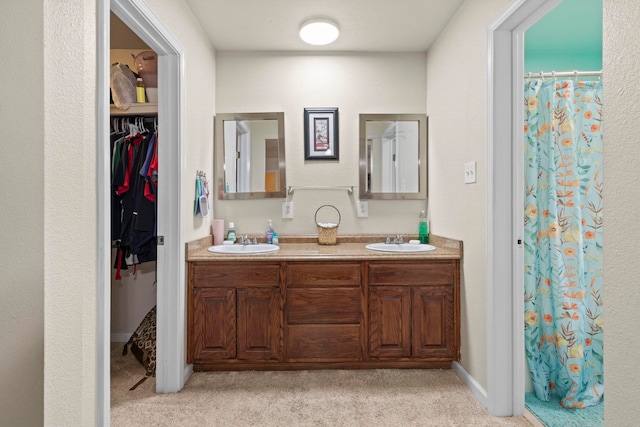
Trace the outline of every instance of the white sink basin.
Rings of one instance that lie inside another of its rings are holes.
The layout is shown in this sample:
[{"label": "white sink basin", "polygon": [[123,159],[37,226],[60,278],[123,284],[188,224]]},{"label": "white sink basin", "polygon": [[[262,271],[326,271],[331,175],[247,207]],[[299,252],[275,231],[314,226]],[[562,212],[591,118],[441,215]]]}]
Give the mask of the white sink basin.
[{"label": "white sink basin", "polygon": [[239,254],[241,255],[250,254],[272,252],[279,250],[279,246],[271,244],[263,243],[255,244],[244,245],[240,244],[211,246],[207,249],[211,252],[225,254]]},{"label": "white sink basin", "polygon": [[382,243],[372,243],[365,246],[369,250],[386,252],[403,253],[407,253],[424,252],[431,251],[437,248],[433,246],[428,244],[418,244],[404,243],[398,244],[390,243],[392,244]]}]

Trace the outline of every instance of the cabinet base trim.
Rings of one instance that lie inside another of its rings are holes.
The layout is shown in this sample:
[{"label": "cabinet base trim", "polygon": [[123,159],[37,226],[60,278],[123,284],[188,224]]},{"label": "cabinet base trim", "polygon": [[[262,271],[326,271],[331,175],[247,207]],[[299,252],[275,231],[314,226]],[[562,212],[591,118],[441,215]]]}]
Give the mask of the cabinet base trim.
[{"label": "cabinet base trim", "polygon": [[329,369],[450,369],[453,363],[450,361],[401,361],[349,362],[297,363],[267,363],[263,362],[257,363],[206,363],[194,365],[194,371],[198,372],[207,371],[243,371],[247,370],[272,371],[316,370]]}]

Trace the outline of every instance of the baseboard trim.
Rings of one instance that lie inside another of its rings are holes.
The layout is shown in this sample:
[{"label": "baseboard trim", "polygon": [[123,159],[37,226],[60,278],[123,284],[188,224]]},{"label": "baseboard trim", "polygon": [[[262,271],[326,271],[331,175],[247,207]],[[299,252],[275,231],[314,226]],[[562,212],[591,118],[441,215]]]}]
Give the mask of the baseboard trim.
[{"label": "baseboard trim", "polygon": [[189,364],[185,366],[183,373],[182,385],[181,388],[184,387],[184,386],[190,377],[193,373],[194,372],[193,368],[193,364]]},{"label": "baseboard trim", "polygon": [[533,427],[545,427],[538,418],[525,407],[524,414],[524,418],[526,419],[531,423]]},{"label": "baseboard trim", "polygon": [[488,402],[486,390],[471,376],[459,362],[452,362],[452,369],[454,372],[468,388],[469,388],[473,395],[483,407],[488,408]]},{"label": "baseboard trim", "polygon": [[133,333],[134,332],[129,332],[131,333],[112,333],[111,336],[111,342],[119,342],[124,343],[128,342]]}]

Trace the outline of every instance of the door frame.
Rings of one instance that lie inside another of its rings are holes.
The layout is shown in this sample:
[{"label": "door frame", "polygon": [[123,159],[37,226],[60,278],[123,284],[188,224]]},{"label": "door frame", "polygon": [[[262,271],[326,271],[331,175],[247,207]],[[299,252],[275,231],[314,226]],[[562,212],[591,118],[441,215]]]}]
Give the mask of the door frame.
[{"label": "door frame", "polygon": [[523,139],[523,118],[522,109],[524,69],[524,32],[563,0],[515,0],[488,25],[488,52],[487,165],[488,169],[487,198],[488,203],[487,244],[488,261],[487,267],[487,406],[490,413],[496,416],[518,416],[524,414],[525,372],[524,333],[524,291],[523,287],[524,267],[522,242],[524,230],[523,158],[524,154]]},{"label": "door frame", "polygon": [[97,418],[99,425],[108,426],[110,422],[110,327],[111,290],[110,178],[109,117],[109,61],[110,11],[112,11],[158,54],[158,119],[162,132],[162,143],[158,144],[159,168],[162,172],[157,203],[157,228],[159,236],[164,236],[164,245],[158,245],[157,280],[157,344],[156,391],[160,393],[178,392],[192,373],[192,365],[186,365],[185,341],[185,259],[181,209],[185,204],[182,188],[184,180],[185,151],[184,108],[184,49],[143,0],[112,0],[97,3],[97,139],[99,148],[97,153],[98,191],[98,237],[97,376],[96,380]]}]

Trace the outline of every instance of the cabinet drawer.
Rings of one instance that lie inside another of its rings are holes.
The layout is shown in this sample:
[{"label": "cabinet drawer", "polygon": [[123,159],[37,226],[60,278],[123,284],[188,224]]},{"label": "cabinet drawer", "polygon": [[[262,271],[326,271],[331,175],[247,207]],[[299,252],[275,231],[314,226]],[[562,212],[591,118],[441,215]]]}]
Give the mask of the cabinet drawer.
[{"label": "cabinet drawer", "polygon": [[279,264],[275,263],[245,264],[235,264],[209,263],[207,264],[195,264],[192,268],[192,283],[195,288],[202,287],[278,287],[280,280],[280,271]]},{"label": "cabinet drawer", "polygon": [[393,285],[400,286],[423,285],[448,285],[454,283],[455,263],[449,260],[441,261],[429,261],[423,264],[407,263],[403,262],[385,263],[370,263],[368,271],[370,285]]},{"label": "cabinet drawer", "polygon": [[316,287],[323,286],[329,286],[333,287],[340,286],[360,286],[360,263],[332,263],[314,262],[312,263],[289,263],[287,270],[287,284],[289,287],[304,286],[312,286]]},{"label": "cabinet drawer", "polygon": [[316,288],[310,289],[295,288],[287,290],[286,311],[286,324],[355,324],[360,323],[361,315],[361,296],[359,288]]},{"label": "cabinet drawer", "polygon": [[362,356],[362,351],[360,341],[360,325],[293,325],[287,327],[287,358],[292,361],[337,360],[359,360]]}]

